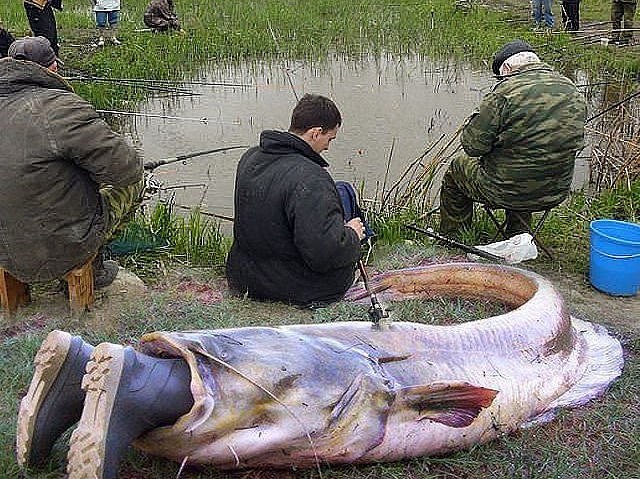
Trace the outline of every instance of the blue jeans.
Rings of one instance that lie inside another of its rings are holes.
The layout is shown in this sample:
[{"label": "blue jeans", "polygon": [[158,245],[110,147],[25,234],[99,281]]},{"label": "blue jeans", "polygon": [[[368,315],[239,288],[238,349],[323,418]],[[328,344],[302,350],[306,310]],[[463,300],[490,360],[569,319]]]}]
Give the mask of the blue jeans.
[{"label": "blue jeans", "polygon": [[552,0],[533,0],[533,8],[534,20],[535,24],[541,26],[544,16],[544,26],[551,29],[554,25],[554,18],[552,10]]},{"label": "blue jeans", "polygon": [[118,9],[113,11],[96,11],[95,13],[96,23],[97,27],[101,28],[105,28],[107,26],[107,22],[110,27],[117,25],[119,18],[119,13]]}]

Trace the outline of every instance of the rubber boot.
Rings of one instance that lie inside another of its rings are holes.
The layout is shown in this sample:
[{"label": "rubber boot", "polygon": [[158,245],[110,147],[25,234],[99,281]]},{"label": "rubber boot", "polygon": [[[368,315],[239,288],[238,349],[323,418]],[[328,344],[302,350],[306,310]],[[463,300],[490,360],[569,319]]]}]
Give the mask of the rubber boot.
[{"label": "rubber boot", "polygon": [[113,260],[104,260],[103,254],[100,250],[93,261],[94,289],[101,289],[107,287],[114,281],[118,274],[119,266],[117,262]]},{"label": "rubber boot", "polygon": [[43,464],[47,459],[57,438],[79,420],[82,412],[85,393],[81,387],[82,378],[94,347],[80,338],[55,329],[46,337],[34,359],[35,371],[27,393],[20,403],[17,425],[16,444],[17,462],[22,467],[31,467]]},{"label": "rubber boot", "polygon": [[190,388],[191,374],[186,362],[181,359],[161,359],[139,353],[130,347],[124,347],[108,343],[103,343],[97,346],[87,367],[82,386],[87,394],[81,419],[71,438],[67,469],[68,479],[115,479],[122,458],[133,440],[154,428],[175,423],[177,419],[188,412],[194,404]]}]

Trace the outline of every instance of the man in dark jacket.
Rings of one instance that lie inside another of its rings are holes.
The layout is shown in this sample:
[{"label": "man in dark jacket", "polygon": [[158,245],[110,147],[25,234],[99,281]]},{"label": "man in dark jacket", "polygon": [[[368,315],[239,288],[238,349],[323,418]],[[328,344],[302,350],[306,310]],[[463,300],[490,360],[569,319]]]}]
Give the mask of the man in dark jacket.
[{"label": "man in dark jacket", "polygon": [[333,179],[325,169],[329,165],[320,154],[336,136],[342,120],[339,111],[332,101],[320,95],[304,95],[294,108],[288,132],[268,130],[262,132],[259,146],[251,148],[242,157],[236,170],[234,241],[227,263],[227,277],[231,288],[236,292],[256,299],[277,300],[300,305],[324,304],[339,300],[354,281],[355,267],[360,256],[360,240],[364,238],[364,227],[360,217],[345,222],[343,207]]},{"label": "man in dark jacket", "polygon": [[586,103],[583,96],[569,79],[554,71],[549,65],[542,63],[528,43],[518,40],[508,43],[496,53],[492,67],[494,73],[500,80],[491,92],[484,98],[477,111],[471,115],[462,131],[461,143],[466,154],[454,158],[443,178],[440,199],[440,232],[452,236],[471,224],[474,201],[507,209],[506,232],[511,235],[524,231],[515,211],[523,221],[530,222],[530,211],[539,211],[558,205],[568,195],[572,179],[576,154],[583,144]]},{"label": "man in dark jacket", "polygon": [[[9,57],[0,60],[0,144],[2,171],[0,178],[0,266],[23,282],[45,281],[59,278],[91,259],[119,228],[139,203],[144,185],[142,162],[136,151],[101,119],[91,105],[72,92],[71,86],[56,73],[56,57],[47,39],[43,37],[28,37],[14,41],[9,50]],[[95,263],[96,287],[106,286],[117,274],[118,265],[111,261],[106,268],[98,258]]]}]

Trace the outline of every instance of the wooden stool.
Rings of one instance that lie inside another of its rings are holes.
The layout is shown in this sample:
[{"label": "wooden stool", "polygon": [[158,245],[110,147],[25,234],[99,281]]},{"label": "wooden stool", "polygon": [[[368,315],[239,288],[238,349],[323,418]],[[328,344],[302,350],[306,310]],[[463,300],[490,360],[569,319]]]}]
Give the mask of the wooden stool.
[{"label": "wooden stool", "polygon": [[[68,282],[69,299],[70,307],[72,314],[81,313],[91,309],[95,298],[92,258],[86,263],[68,273],[63,278]],[[2,307],[8,311],[9,315],[13,315],[19,307],[28,304],[31,300],[29,285],[21,282],[4,269],[0,268],[0,303]]]}]

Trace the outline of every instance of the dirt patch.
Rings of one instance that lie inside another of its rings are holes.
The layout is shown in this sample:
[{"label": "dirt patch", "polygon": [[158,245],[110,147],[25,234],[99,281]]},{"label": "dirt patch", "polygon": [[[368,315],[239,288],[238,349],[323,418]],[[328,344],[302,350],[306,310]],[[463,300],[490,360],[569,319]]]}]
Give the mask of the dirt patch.
[{"label": "dirt patch", "polygon": [[618,333],[636,335],[640,334],[640,299],[637,295],[630,297],[614,297],[600,292],[591,286],[586,279],[582,276],[550,271],[548,267],[539,267],[535,268],[539,274],[548,278],[562,294],[568,307],[574,316],[612,328]]}]

